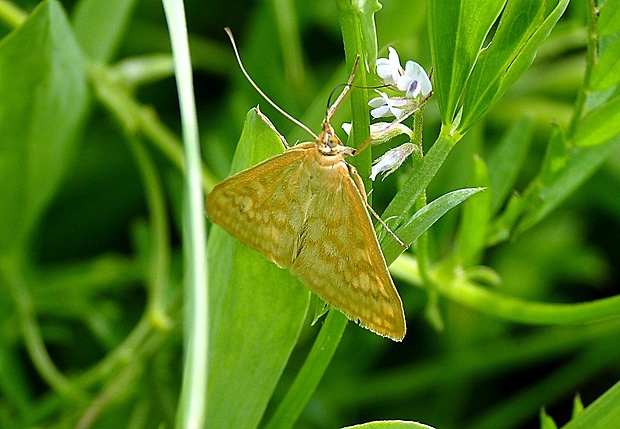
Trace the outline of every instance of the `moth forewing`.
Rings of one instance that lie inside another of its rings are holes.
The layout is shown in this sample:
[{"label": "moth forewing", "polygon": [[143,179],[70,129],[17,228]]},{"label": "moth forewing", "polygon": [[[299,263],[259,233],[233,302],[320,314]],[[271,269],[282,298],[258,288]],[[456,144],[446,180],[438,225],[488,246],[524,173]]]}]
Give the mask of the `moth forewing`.
[{"label": "moth forewing", "polygon": [[316,162],[312,172],[312,180],[320,192],[314,194],[306,214],[305,230],[301,250],[290,271],[299,277],[301,281],[324,300],[343,312],[347,317],[378,334],[399,341],[405,336],[405,320],[401,300],[394,286],[374,232],[370,218],[365,209],[364,198],[349,175],[347,165],[342,161],[332,166],[322,166]]}]

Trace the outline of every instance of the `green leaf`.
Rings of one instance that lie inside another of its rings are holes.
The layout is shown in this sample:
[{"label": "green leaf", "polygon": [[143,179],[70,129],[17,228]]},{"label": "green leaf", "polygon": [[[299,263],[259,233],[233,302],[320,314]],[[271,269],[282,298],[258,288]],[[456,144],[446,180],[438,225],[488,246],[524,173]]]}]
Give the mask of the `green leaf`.
[{"label": "green leaf", "polygon": [[[560,18],[561,18],[569,3],[569,0],[559,0],[556,7],[551,11],[544,21],[530,37],[520,53],[515,59],[508,69],[504,78],[501,83],[497,98],[507,90],[525,71],[531,64],[535,58],[538,49],[546,40]],[[548,9],[552,6],[548,5]]]},{"label": "green leaf", "polygon": [[606,429],[615,427],[620,420],[620,382],[619,381],[580,413],[561,429]]},{"label": "green leaf", "polygon": [[520,221],[516,229],[518,233],[530,228],[544,218],[591,175],[611,153],[619,147],[620,143],[618,139],[592,147],[566,147],[563,135],[557,123],[554,127],[540,175],[529,185],[526,198],[528,202],[525,206],[519,205],[523,209],[527,209],[527,213]]},{"label": "green leaf", "polygon": [[344,427],[343,429],[435,429],[432,427],[421,423],[410,421],[376,421],[357,425]]},{"label": "green leaf", "polygon": [[537,0],[518,0],[509,3],[491,44],[480,56],[475,68],[465,90],[463,114],[459,128],[459,132],[464,132],[468,129],[481,117],[485,114],[506,91],[525,71],[532,63],[540,46],[547,38],[568,5],[569,0],[561,0],[543,21],[545,3]]},{"label": "green leaf", "polygon": [[429,29],[434,71],[433,79],[434,83],[433,88],[438,100],[443,125],[448,125],[452,123],[464,86],[474,66],[483,43],[491,27],[504,7],[505,0],[463,0],[456,2],[452,0],[431,0],[428,7],[428,13]]},{"label": "green leaf", "polygon": [[500,242],[507,240],[510,236],[515,226],[522,216],[527,206],[528,201],[524,199],[522,195],[514,194],[508,201],[506,207],[499,217],[494,221],[489,231],[487,243],[488,247],[495,245]]},{"label": "green leaf", "polygon": [[573,403],[572,419],[578,416],[583,412],[584,408],[584,407],[583,403],[579,394],[576,394]]},{"label": "green leaf", "polygon": [[[492,196],[490,192],[483,192],[472,197],[464,203],[458,238],[458,251],[461,263],[465,267],[476,265],[480,262],[480,258],[485,247],[488,225],[491,215],[491,200]],[[474,160],[474,176],[473,185],[485,188],[489,188],[489,173],[483,159],[476,157]]]},{"label": "green leaf", "polygon": [[577,127],[574,137],[574,144],[581,147],[601,145],[620,134],[620,94],[605,104],[590,112],[583,118]]},{"label": "green leaf", "polygon": [[607,89],[617,85],[620,81],[620,73],[617,72],[620,67],[620,39],[617,39],[604,50],[594,65],[590,79],[589,85],[591,90],[596,91]]},{"label": "green leaf", "polygon": [[[210,366],[209,370],[207,427],[255,428],[258,424],[299,335],[309,303],[310,292],[286,270],[281,269],[258,253],[244,246],[215,225],[211,229],[208,246],[210,297]],[[249,167],[269,157],[281,153],[283,149],[281,138],[257,109],[252,109],[248,114],[231,169],[233,173]]]},{"label": "green leaf", "polygon": [[544,409],[540,409],[540,429],[557,429],[557,426],[552,418],[548,415]]},{"label": "green leaf", "polygon": [[[443,195],[425,206],[419,210],[402,226],[393,232],[404,242],[410,244],[433,225],[437,220],[451,209],[477,193],[483,190],[482,188],[468,188],[454,191]],[[384,234],[381,240],[381,247],[385,256],[388,265],[396,259],[404,250],[394,239],[390,234]]]},{"label": "green leaf", "polygon": [[0,211],[0,251],[25,244],[29,235],[57,189],[69,166],[76,148],[76,136],[82,124],[87,104],[87,91],[84,59],[74,38],[65,14],[58,1],[43,1],[21,26],[0,42],[0,137],[0,193],[3,207]]},{"label": "green leaf", "polygon": [[620,0],[607,0],[600,9],[599,14],[599,18],[597,24],[597,29],[600,36],[610,35],[620,31]]},{"label": "green leaf", "polygon": [[555,123],[552,126],[552,131],[541,167],[540,182],[545,186],[552,184],[556,176],[566,167],[568,154],[567,153],[567,146],[564,134],[559,124]]},{"label": "green leaf", "polygon": [[529,38],[543,22],[545,10],[544,3],[538,0],[515,0],[507,3],[491,43],[481,54],[465,87],[463,102],[463,114],[459,128],[462,133],[470,128],[476,120],[486,113],[501,94],[498,93],[503,79],[514,61],[521,53],[527,43]]},{"label": "green leaf", "polygon": [[382,217],[388,224],[393,229],[399,226],[406,218],[417,199],[427,187],[441,166],[456,143],[456,138],[447,132],[447,127],[443,127],[440,135],[421,162],[415,169],[405,184],[392,200],[382,215]]},{"label": "green leaf", "polygon": [[517,177],[520,171],[526,156],[532,140],[533,121],[528,117],[523,117],[513,125],[504,135],[500,143],[490,156],[488,160],[488,165],[489,177],[492,201],[491,206],[491,214],[497,213],[507,197],[514,188]]},{"label": "green leaf", "polygon": [[76,6],[72,17],[75,34],[85,54],[94,60],[108,62],[114,54],[129,23],[130,18],[137,1],[133,0],[81,0]]}]

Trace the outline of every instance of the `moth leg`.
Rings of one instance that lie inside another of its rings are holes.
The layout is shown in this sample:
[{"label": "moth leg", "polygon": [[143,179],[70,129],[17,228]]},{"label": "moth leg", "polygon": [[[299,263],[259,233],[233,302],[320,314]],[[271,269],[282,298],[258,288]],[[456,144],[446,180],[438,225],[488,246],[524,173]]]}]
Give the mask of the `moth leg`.
[{"label": "moth leg", "polygon": [[389,227],[379,216],[371,206],[368,202],[364,184],[356,169],[351,164],[346,164],[350,174],[352,177],[355,184],[363,198],[365,204],[368,210],[379,222],[386,230],[405,250],[409,250],[409,246],[404,243]]}]

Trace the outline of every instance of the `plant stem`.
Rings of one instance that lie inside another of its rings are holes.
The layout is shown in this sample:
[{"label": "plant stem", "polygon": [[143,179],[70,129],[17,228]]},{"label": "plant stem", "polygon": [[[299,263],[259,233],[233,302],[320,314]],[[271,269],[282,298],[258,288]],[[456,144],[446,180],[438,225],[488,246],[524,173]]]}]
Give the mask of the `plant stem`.
[{"label": "plant stem", "polygon": [[0,20],[6,23],[8,27],[12,29],[17,27],[27,18],[28,14],[18,7],[11,2],[6,0],[0,0]]},{"label": "plant stem", "polygon": [[147,311],[153,324],[161,329],[167,329],[171,327],[172,323],[166,313],[166,287],[169,277],[170,255],[169,230],[163,187],[157,175],[157,171],[153,162],[141,141],[134,136],[128,134],[127,139],[142,175],[151,219],[151,235],[150,239],[152,251],[150,260],[148,285],[150,290],[148,307]]},{"label": "plant stem", "polygon": [[[88,69],[89,77],[99,100],[115,117],[125,129],[128,134],[143,133],[181,172],[185,172],[185,160],[182,144],[178,137],[161,122],[154,111],[142,105],[120,84],[116,81],[112,72],[109,68],[95,63],[90,63]],[[206,168],[202,167],[202,181],[205,192],[209,192],[218,181]]]},{"label": "plant stem", "polygon": [[[442,281],[433,280],[438,294],[485,314],[504,320],[533,325],[566,325],[596,322],[618,317],[620,316],[620,295],[588,302],[569,304],[562,304],[531,302],[501,294],[475,284],[462,275],[457,273],[452,280],[443,275]],[[426,283],[421,282],[421,277],[415,275],[420,268],[417,261],[411,256],[407,254],[402,254],[392,273],[399,278],[421,287],[426,287]],[[430,275],[434,277],[432,271]]]},{"label": "plant stem", "polygon": [[295,422],[304,409],[319,383],[336,350],[348,322],[347,318],[337,310],[332,309],[328,314],[311,350],[296,378],[269,422],[265,425],[265,429],[283,429],[293,427]]},{"label": "plant stem", "polygon": [[185,345],[183,378],[175,427],[181,428],[202,428],[205,420],[207,403],[207,395],[209,332],[209,316],[208,267],[206,255],[206,220],[204,214],[204,197],[201,173],[201,160],[197,118],[187,28],[183,0],[162,0],[171,41],[180,108],[186,166],[184,192],[183,241],[183,249],[185,268],[184,288],[186,307],[184,326]]},{"label": "plant stem", "polygon": [[577,97],[573,111],[573,115],[569,124],[567,135],[569,141],[571,142],[576,129],[584,113],[585,105],[591,92],[589,88],[591,72],[597,60],[598,54],[598,36],[596,32],[596,26],[598,18],[598,12],[594,0],[588,0],[589,13],[588,18],[588,33],[586,59],[586,67],[582,84],[578,92]]},{"label": "plant stem", "polygon": [[41,377],[57,392],[78,402],[86,400],[89,396],[83,391],[71,380],[61,373],[52,360],[45,346],[37,320],[33,300],[27,282],[24,278],[23,270],[26,263],[23,255],[11,254],[5,254],[0,261],[0,284],[6,284],[16,310],[16,316],[21,329],[27,350],[34,365]]},{"label": "plant stem", "polygon": [[452,285],[442,285],[439,290],[442,295],[475,309],[482,313],[498,317],[505,320],[534,325],[548,325],[579,324],[600,321],[620,316],[620,295],[612,297],[587,302],[571,304],[562,304],[530,302],[500,294],[471,283],[462,280]]}]

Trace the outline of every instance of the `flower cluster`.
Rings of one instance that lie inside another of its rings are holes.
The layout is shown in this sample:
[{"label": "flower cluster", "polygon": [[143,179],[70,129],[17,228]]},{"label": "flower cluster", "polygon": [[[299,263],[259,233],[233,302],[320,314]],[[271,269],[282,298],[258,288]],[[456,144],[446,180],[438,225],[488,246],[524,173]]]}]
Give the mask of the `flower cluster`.
[{"label": "flower cluster", "polygon": [[[421,151],[412,141],[414,136],[413,131],[399,121],[420,106],[422,102],[421,98],[426,98],[432,91],[430,79],[422,67],[414,61],[407,61],[404,70],[401,66],[398,54],[394,48],[388,47],[389,53],[388,58],[380,58],[376,60],[377,75],[397,94],[391,97],[385,92],[375,90],[380,96],[369,101],[369,106],[373,108],[370,113],[375,118],[394,116],[397,119],[395,123],[378,122],[370,125],[370,132],[373,139],[373,144],[379,144],[389,141],[395,136],[404,134],[408,136],[410,141],[398,147],[389,150],[373,162],[372,171],[370,179],[374,181],[379,174],[383,174],[383,179],[400,167],[406,158],[417,151],[421,157]],[[346,133],[350,135],[351,125],[345,122],[342,126]]]},{"label": "flower cluster", "polygon": [[394,48],[390,47],[388,49],[389,53],[388,58],[379,58],[376,62],[377,73],[382,79],[385,84],[395,88],[402,94],[399,96],[389,96],[384,92],[375,90],[380,96],[369,101],[369,105],[374,108],[370,114],[375,118],[393,116],[399,119],[419,106],[419,96],[426,97],[432,92],[432,86],[429,77],[421,66],[417,63],[411,60],[407,61],[404,69],[402,68],[398,54]]},{"label": "flower cluster", "polygon": [[[399,120],[419,108],[422,102],[421,98],[426,98],[432,91],[430,79],[422,67],[414,61],[407,61],[404,70],[401,66],[398,54],[394,48],[389,47],[389,58],[380,58],[376,60],[377,75],[397,94],[390,97],[386,92],[375,90],[380,96],[369,101],[369,106],[373,108],[370,113],[375,118],[394,116],[397,121],[393,123],[379,122],[369,125],[373,145],[384,143],[399,135],[405,135],[409,136],[409,142],[387,151],[373,163],[370,179],[374,181],[379,174],[383,174],[383,179],[400,167],[406,158],[416,151],[421,157],[421,151],[415,144],[411,143],[414,137],[413,131]],[[343,123],[342,127],[348,135],[351,131],[351,123]]]}]

